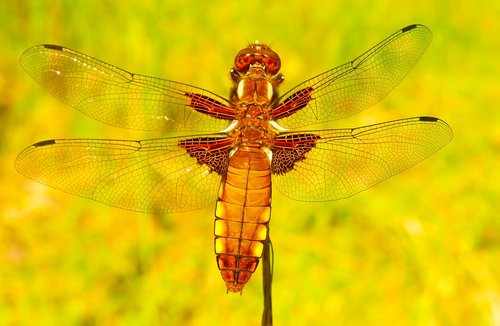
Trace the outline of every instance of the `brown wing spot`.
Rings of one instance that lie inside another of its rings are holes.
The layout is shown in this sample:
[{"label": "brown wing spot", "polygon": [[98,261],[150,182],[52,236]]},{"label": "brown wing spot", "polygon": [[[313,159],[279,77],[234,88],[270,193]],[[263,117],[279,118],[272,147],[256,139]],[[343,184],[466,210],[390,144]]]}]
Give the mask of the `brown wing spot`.
[{"label": "brown wing spot", "polygon": [[271,149],[273,154],[272,156],[271,169],[273,174],[281,175],[293,170],[295,163],[302,161],[306,158],[307,153],[316,146],[316,142],[320,137],[314,134],[289,134],[288,135],[277,136]]},{"label": "brown wing spot", "polygon": [[287,117],[293,114],[306,106],[312,99],[311,94],[314,88],[308,87],[298,91],[294,93],[288,97],[280,104],[275,108],[273,110],[273,119],[277,120],[283,118]]},{"label": "brown wing spot", "polygon": [[401,31],[404,33],[414,29],[418,26],[417,24],[414,24],[407,26],[402,29]]},{"label": "brown wing spot", "polygon": [[60,51],[62,51],[65,49],[61,46],[52,44],[44,44],[43,47],[49,49]]},{"label": "brown wing spot", "polygon": [[202,165],[204,164],[208,166],[211,172],[213,171],[222,176],[227,170],[229,159],[229,153],[232,147],[232,139],[225,137],[193,137],[195,138],[183,139],[178,142],[179,146],[186,149],[187,153],[192,157],[196,159],[198,164]]},{"label": "brown wing spot", "polygon": [[428,122],[435,122],[439,120],[438,118],[426,116],[421,116],[423,117],[419,117],[420,122],[421,121]]},{"label": "brown wing spot", "polygon": [[35,147],[40,147],[50,145],[56,144],[56,140],[46,140],[38,142],[33,145]]}]

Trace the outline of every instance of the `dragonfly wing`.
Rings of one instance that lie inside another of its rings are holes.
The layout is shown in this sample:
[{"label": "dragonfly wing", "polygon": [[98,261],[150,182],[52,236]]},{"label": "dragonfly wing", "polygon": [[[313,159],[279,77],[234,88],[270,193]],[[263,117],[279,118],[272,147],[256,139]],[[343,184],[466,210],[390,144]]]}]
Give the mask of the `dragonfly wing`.
[{"label": "dragonfly wing", "polygon": [[175,132],[192,131],[206,132],[225,129],[234,117],[234,112],[227,100],[215,94],[200,88],[172,81],[131,73],[84,54],[57,45],[39,45],[26,50],[21,57],[21,63],[25,70],[43,87],[57,98],[95,119],[111,125],[133,129],[150,130],[162,130]]},{"label": "dragonfly wing", "polygon": [[[183,143],[193,143],[195,139],[187,140],[183,138],[163,138],[139,141],[129,140],[80,139],[63,139],[42,141],[27,148],[17,156],[15,164],[17,170],[31,179],[75,195],[90,198],[116,207],[143,212],[176,212],[194,210],[214,202],[223,169],[217,172],[211,167],[187,152]],[[231,146],[218,146],[212,159],[222,166],[226,166]],[[215,133],[206,138],[212,142],[228,139],[224,136]]]},{"label": "dragonfly wing", "polygon": [[335,129],[319,131],[285,133],[278,137],[275,145],[272,149],[273,153],[272,170],[274,175],[273,182],[277,189],[286,196],[299,201],[325,201],[346,198],[367,189],[392,176],[411,167],[445,146],[452,139],[452,130],[443,120],[430,117],[417,117],[392,121],[351,129]]},{"label": "dragonfly wing", "polygon": [[370,107],[382,99],[401,82],[422,55],[431,42],[432,34],[428,28],[422,25],[411,25],[396,32],[357,58],[345,64],[325,72],[298,85],[280,97],[280,103],[273,111],[275,120],[282,119],[278,122],[285,127],[292,129],[317,124],[321,124],[356,114]]}]

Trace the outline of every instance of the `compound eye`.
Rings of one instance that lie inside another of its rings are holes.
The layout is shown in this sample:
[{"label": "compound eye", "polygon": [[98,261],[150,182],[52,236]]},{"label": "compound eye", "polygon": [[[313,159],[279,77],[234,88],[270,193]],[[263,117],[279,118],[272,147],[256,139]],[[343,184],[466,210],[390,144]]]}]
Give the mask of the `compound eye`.
[{"label": "compound eye", "polygon": [[273,75],[277,73],[280,69],[280,59],[276,57],[267,57],[267,56],[262,59],[263,63],[266,67],[267,72]]},{"label": "compound eye", "polygon": [[239,53],[235,59],[235,68],[240,72],[246,72],[251,64],[253,63],[254,59],[252,54],[244,53]]}]

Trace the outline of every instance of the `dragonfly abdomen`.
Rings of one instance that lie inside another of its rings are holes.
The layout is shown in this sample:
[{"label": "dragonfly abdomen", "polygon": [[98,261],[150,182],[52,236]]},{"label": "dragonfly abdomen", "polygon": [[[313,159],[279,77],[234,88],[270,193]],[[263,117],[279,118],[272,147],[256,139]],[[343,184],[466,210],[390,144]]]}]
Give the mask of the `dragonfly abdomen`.
[{"label": "dragonfly abdomen", "polygon": [[215,221],[215,250],[217,257],[217,263],[229,292],[240,292],[255,270],[262,255],[265,241],[268,235],[268,225],[270,218],[271,192],[271,185],[270,162],[267,156],[261,148],[249,147],[240,147],[230,159],[227,175],[221,184],[216,206]]}]

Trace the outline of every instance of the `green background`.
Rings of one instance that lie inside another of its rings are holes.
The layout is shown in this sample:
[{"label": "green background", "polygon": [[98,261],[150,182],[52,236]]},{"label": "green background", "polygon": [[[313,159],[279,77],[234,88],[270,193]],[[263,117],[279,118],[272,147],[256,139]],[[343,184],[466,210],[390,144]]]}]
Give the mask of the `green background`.
[{"label": "green background", "polygon": [[70,1],[24,2],[9,0],[0,2],[0,138],[0,325],[156,325],[259,325],[262,308],[260,267],[241,295],[227,294],[216,265],[213,250],[213,207],[187,214],[152,216],[125,211],[69,195],[31,181],[18,174],[12,165],[16,155],[25,147],[37,141],[54,138],[155,138],[162,134],[123,130],[98,123],[52,98],[22,71],[18,58],[27,47],[43,43],[53,43],[76,49],[128,70],[196,85],[226,96],[230,85],[228,72],[236,52],[255,39],[272,45],[281,57],[286,80],[282,92],[312,76],[352,59],[396,30],[412,23],[425,23],[434,33],[433,43],[407,78],[383,102],[355,117],[337,122],[340,128],[420,115],[440,116],[452,126],[455,136],[448,146],[419,165],[363,193],[346,200],[316,204],[293,202],[274,192],[271,231],[275,255],[275,273],[273,290],[275,325],[500,325],[500,206],[499,173],[500,131],[499,34],[500,6],[470,1],[289,1],[283,2],[261,1]]}]

